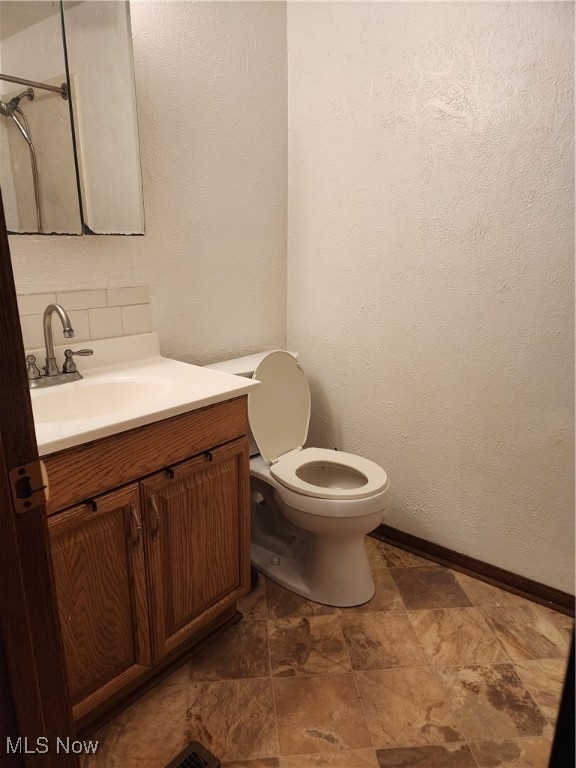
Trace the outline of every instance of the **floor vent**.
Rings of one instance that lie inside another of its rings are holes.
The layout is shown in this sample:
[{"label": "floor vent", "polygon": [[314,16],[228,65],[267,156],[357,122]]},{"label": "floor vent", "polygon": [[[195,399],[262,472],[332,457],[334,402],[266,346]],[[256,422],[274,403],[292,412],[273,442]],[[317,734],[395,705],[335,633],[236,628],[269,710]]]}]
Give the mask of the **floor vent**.
[{"label": "floor vent", "polygon": [[166,768],[221,768],[221,761],[198,742],[193,741],[166,766]]}]

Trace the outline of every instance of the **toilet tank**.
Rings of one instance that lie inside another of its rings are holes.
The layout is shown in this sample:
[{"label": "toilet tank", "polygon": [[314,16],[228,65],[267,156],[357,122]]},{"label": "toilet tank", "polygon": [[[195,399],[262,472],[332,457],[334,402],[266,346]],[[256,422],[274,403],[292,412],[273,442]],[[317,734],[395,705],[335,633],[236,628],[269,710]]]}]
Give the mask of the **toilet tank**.
[{"label": "toilet tank", "polygon": [[[212,363],[205,366],[204,367],[236,375],[252,378],[255,371],[262,360],[269,354],[274,351],[281,351],[279,350],[270,350],[250,355]],[[250,440],[249,449],[251,457],[259,454],[259,450],[257,446],[250,429]],[[298,357],[297,353],[288,352],[296,358]]]}]

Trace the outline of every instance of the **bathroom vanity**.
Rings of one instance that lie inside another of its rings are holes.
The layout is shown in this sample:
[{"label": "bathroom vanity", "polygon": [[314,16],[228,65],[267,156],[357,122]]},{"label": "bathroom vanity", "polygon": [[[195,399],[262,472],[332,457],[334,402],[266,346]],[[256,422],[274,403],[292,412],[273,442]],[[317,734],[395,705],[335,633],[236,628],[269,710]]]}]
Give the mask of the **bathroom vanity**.
[{"label": "bathroom vanity", "polygon": [[[248,380],[229,376],[213,380],[212,395],[205,395],[211,387],[189,387],[188,404],[173,405],[166,391],[151,415],[151,405],[141,406],[145,423],[125,430],[126,423],[139,422],[129,408],[118,412],[119,425],[95,426],[93,414],[84,420],[87,432],[56,438],[54,445],[74,443],[43,455],[49,481],[48,526],[66,663],[74,716],[80,731],[91,727],[158,676],[170,670],[194,647],[239,619],[235,601],[250,589],[249,537],[249,477],[247,405],[246,386],[257,386]],[[62,386],[52,400],[80,398],[77,391],[98,385],[98,371],[79,382]],[[205,377],[202,369],[176,362],[171,374]],[[47,414],[50,394],[33,396],[34,413]],[[132,381],[142,383],[148,361],[132,366]],[[92,434],[108,433],[94,440],[82,440],[92,427]],[[37,424],[41,454],[43,427]],[[103,378],[110,383],[111,366]],[[65,421],[53,428],[65,431]],[[73,431],[80,419],[71,418]]]}]

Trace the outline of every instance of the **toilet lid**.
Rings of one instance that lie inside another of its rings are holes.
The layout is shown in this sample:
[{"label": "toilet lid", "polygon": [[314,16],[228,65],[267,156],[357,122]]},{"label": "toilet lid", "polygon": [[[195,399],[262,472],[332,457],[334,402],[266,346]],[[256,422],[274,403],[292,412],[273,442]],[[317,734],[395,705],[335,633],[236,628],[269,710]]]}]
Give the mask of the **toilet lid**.
[{"label": "toilet lid", "polygon": [[292,355],[283,351],[275,351],[266,356],[256,368],[253,378],[261,382],[261,387],[249,393],[248,404],[249,420],[253,435],[261,455],[269,465],[284,454],[304,445],[307,437],[310,415],[311,398],[308,383],[305,375]]}]

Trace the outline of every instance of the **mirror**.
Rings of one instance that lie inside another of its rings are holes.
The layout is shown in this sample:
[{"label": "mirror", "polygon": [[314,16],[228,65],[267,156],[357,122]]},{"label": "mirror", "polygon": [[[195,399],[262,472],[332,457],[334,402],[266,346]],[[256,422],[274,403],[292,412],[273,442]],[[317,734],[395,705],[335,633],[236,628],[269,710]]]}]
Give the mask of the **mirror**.
[{"label": "mirror", "polygon": [[144,217],[138,136],[129,2],[113,0],[91,0],[84,2],[61,2],[57,0],[0,0],[0,178],[9,233],[73,234],[144,234]]}]

